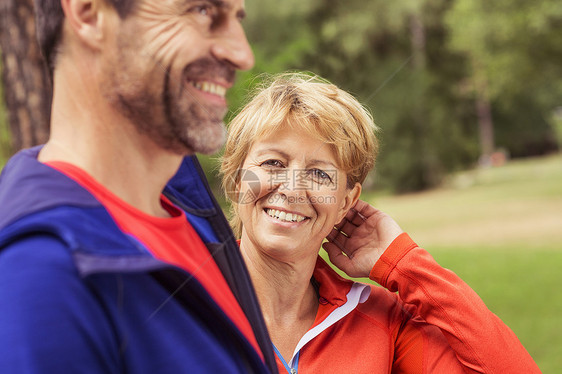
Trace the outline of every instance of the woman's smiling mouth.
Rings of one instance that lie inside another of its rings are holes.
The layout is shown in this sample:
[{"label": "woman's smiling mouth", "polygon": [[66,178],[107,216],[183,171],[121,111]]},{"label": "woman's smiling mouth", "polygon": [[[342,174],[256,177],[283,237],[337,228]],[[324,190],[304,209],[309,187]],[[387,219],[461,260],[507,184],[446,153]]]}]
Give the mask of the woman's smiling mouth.
[{"label": "woman's smiling mouth", "polygon": [[265,213],[267,214],[271,217],[283,222],[301,222],[306,219],[307,219],[307,217],[300,215],[296,213],[292,213],[270,208],[266,208],[265,210],[264,208]]}]

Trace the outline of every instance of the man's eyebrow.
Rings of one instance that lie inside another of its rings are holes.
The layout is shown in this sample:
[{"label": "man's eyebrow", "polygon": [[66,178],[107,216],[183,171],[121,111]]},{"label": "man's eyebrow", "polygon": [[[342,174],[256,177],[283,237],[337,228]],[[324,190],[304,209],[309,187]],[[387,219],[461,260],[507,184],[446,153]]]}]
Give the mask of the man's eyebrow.
[{"label": "man's eyebrow", "polygon": [[[224,0],[183,0],[183,4],[188,4],[196,2],[206,2],[221,10],[226,11],[232,10],[233,6],[231,3]],[[240,19],[241,20],[245,18],[247,14],[244,8],[240,8],[236,13],[236,17]]]},{"label": "man's eyebrow", "polygon": [[[233,9],[233,4],[225,1],[223,0],[209,0],[213,5],[220,9],[222,9],[228,11]],[[246,12],[244,8],[240,8],[236,13],[236,17],[240,19],[241,20],[245,18],[246,16]]]},{"label": "man's eyebrow", "polygon": [[193,3],[208,3],[218,8],[224,8],[226,9],[231,8],[230,4],[223,0],[178,0],[177,3],[180,4],[189,5]]},{"label": "man's eyebrow", "polygon": [[223,0],[205,0],[207,1],[218,8],[224,8],[228,9],[232,7],[231,4]]}]

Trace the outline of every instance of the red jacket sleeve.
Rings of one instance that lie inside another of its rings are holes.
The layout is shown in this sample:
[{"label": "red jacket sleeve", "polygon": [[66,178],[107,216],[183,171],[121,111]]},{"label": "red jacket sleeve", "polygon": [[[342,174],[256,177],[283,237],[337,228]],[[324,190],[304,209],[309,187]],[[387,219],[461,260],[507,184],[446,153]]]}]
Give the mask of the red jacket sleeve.
[{"label": "red jacket sleeve", "polygon": [[[394,240],[372,269],[370,278],[393,292],[397,292],[404,303],[415,306],[415,319],[419,317],[424,323],[438,327],[455,353],[456,357],[467,373],[541,373],[538,367],[512,331],[495,315],[490,311],[476,293],[454,273],[438,265],[428,252],[416,245],[408,235],[404,233]],[[423,351],[435,349],[442,350],[442,344],[437,340],[424,340]],[[429,352],[429,356],[440,357],[435,355]]]}]

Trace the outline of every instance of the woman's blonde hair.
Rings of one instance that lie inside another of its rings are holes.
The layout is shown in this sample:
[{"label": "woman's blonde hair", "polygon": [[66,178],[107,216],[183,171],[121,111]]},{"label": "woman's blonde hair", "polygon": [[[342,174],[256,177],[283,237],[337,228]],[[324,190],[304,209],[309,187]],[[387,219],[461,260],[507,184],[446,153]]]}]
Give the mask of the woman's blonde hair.
[{"label": "woman's blonde hair", "polygon": [[357,183],[363,183],[369,171],[373,168],[378,151],[378,141],[375,135],[377,128],[369,111],[351,95],[317,76],[300,73],[285,73],[269,77],[231,122],[220,169],[222,177],[222,187],[231,203],[231,224],[236,235],[240,237],[243,226],[237,214],[238,202],[237,189],[243,172],[241,168],[254,142],[267,137],[283,126],[289,126],[306,132],[311,136],[319,139],[330,145],[339,163],[338,167],[347,173],[347,185],[350,189]]}]

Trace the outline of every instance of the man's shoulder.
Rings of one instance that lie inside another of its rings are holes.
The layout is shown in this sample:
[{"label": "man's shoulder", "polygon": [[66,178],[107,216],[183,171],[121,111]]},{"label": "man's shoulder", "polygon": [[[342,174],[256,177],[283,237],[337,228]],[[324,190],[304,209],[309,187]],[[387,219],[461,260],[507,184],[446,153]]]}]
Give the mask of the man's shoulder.
[{"label": "man's shoulder", "polygon": [[[71,254],[66,243],[56,236],[44,233],[37,233],[7,243],[0,251],[0,267],[1,279],[5,280],[11,277],[15,281],[10,283],[20,285],[26,283],[33,285],[34,282],[50,282],[57,281],[52,275],[67,273],[67,275],[75,272]],[[45,272],[48,269],[56,269],[45,279]]]},{"label": "man's shoulder", "polygon": [[37,155],[40,149],[38,147],[21,151],[10,159],[4,168],[0,177],[0,229],[1,229],[22,218],[37,212],[45,211],[61,205],[86,207],[94,207],[99,205],[96,199],[88,192],[71,179],[59,172],[37,160]]},{"label": "man's shoulder", "polygon": [[[105,208],[100,205],[94,208],[88,208],[63,205],[32,213],[27,215],[0,229],[0,255],[8,247],[16,245],[20,250],[27,245],[29,238],[39,238],[50,243],[56,240],[68,253],[73,254],[80,252],[99,256],[135,254],[139,253],[140,244],[122,232]],[[33,253],[40,256],[42,252],[38,251]]]}]

